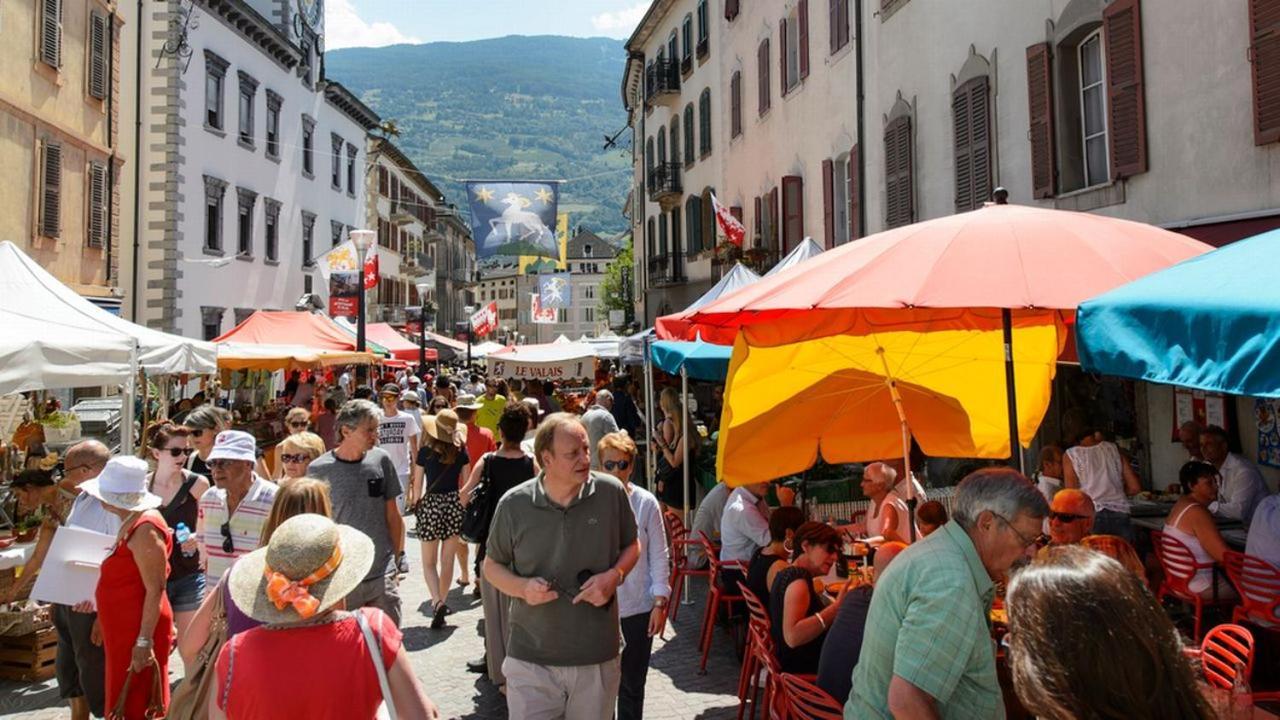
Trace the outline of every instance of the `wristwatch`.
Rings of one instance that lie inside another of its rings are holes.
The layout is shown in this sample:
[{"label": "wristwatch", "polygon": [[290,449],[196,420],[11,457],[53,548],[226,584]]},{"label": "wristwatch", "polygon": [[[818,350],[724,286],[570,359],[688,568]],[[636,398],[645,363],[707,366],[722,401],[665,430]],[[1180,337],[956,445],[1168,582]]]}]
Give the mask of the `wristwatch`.
[{"label": "wristwatch", "polygon": [[619,582],[620,584],[624,582],[626,578],[625,572],[620,568],[615,567],[614,569],[617,573],[619,577]]},{"label": "wristwatch", "polygon": [[153,642],[151,638],[141,636],[136,639],[135,643],[135,647],[144,648],[144,649],[153,647]]},{"label": "wristwatch", "polygon": [[668,606],[669,598],[660,596],[655,598],[655,607],[664,609]]}]

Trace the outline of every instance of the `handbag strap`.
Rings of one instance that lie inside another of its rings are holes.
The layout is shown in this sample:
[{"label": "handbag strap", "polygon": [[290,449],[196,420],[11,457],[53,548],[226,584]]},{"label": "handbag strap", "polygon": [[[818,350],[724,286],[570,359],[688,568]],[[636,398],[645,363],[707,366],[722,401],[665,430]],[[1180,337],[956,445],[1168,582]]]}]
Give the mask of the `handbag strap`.
[{"label": "handbag strap", "polygon": [[[146,709],[143,716],[149,720],[163,718],[165,714],[162,683],[159,664],[153,655],[149,662],[148,668],[144,668],[143,673],[148,669],[152,670],[152,681]],[[122,720],[126,718],[125,708],[128,701],[130,685],[136,673],[130,668],[127,674],[114,707],[107,715],[107,720]]]},{"label": "handbag strap", "polygon": [[376,638],[362,610],[357,610],[355,613],[357,622],[363,634],[367,646],[371,655],[383,698],[390,720],[397,720],[398,715],[395,708],[379,643]]}]

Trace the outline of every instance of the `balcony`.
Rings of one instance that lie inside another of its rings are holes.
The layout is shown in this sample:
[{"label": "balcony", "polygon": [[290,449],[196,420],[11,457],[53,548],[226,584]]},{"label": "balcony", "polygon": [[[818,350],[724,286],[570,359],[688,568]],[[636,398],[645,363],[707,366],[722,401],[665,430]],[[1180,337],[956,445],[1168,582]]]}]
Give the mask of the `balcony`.
[{"label": "balcony", "polygon": [[392,199],[390,206],[390,221],[393,225],[400,226],[408,224],[414,221],[415,217],[410,206],[398,199]]},{"label": "balcony", "polygon": [[646,69],[646,98],[649,103],[665,98],[673,98],[678,96],[680,88],[680,74],[679,63],[675,60],[659,59]]},{"label": "balcony", "polygon": [[648,258],[649,286],[656,287],[677,284],[684,282],[684,268],[681,256],[677,253],[671,252]]},{"label": "balcony", "polygon": [[648,175],[648,189],[650,200],[655,202],[672,201],[679,203],[682,189],[679,163],[660,163],[651,169]]}]

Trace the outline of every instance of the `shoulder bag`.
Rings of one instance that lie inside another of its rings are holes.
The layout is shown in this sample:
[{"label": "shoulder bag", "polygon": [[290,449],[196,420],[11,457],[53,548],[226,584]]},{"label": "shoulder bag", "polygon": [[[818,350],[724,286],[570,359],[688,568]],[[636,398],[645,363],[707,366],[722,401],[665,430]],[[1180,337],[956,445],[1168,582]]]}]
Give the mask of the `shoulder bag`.
[{"label": "shoulder bag", "polygon": [[489,478],[491,462],[495,454],[491,452],[482,456],[483,467],[480,479],[472,492],[471,499],[464,511],[460,535],[467,543],[482,543],[487,539],[492,519],[493,504],[489,498],[491,483]]},{"label": "shoulder bag", "polygon": [[[143,717],[147,720],[155,720],[167,717],[163,700],[163,687],[161,683],[166,681],[161,679],[161,673],[159,665],[153,656],[150,661],[149,668],[152,672],[152,681],[148,701]],[[106,720],[128,720],[126,713],[126,707],[129,696],[130,685],[137,674],[131,668],[126,677],[114,707],[106,715]]]},{"label": "shoulder bag", "polygon": [[392,720],[397,720],[398,716],[395,707],[379,642],[373,633],[363,612],[358,608],[355,613],[357,622],[363,634],[366,645],[369,649],[377,676],[388,717]]},{"label": "shoulder bag", "polygon": [[171,698],[169,720],[204,720],[207,716],[207,700],[210,688],[216,675],[215,664],[221,649],[227,638],[226,610],[223,597],[223,588],[220,584],[213,589],[212,610],[208,637],[198,653],[191,667]]}]

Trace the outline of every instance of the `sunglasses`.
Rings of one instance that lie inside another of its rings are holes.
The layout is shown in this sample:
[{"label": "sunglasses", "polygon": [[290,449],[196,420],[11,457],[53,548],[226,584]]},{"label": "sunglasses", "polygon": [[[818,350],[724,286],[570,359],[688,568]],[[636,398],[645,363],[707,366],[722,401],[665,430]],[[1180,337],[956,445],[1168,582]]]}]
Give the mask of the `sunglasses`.
[{"label": "sunglasses", "polygon": [[229,520],[221,525],[220,530],[223,537],[222,546],[223,552],[230,553],[234,552],[234,545]]},{"label": "sunglasses", "polygon": [[631,460],[621,460],[617,461],[603,461],[603,468],[609,471],[620,470],[625,470],[631,466]]},{"label": "sunglasses", "polygon": [[291,428],[299,429],[303,429],[307,427],[308,423],[304,421],[302,422],[289,422],[288,425]]},{"label": "sunglasses", "polygon": [[223,459],[217,459],[205,462],[207,466],[212,469],[225,468],[229,468],[234,467],[235,463],[246,462],[244,461],[231,460]]},{"label": "sunglasses", "polygon": [[158,451],[162,453],[168,453],[173,458],[185,457],[190,455],[193,450],[189,448],[165,448]]},{"label": "sunglasses", "polygon": [[199,438],[203,436],[206,431],[205,429],[193,428],[190,432],[191,437]]},{"label": "sunglasses", "polygon": [[1050,511],[1050,516],[1051,520],[1056,520],[1063,523],[1068,523],[1088,519],[1088,516],[1074,514]]},{"label": "sunglasses", "polygon": [[[571,600],[581,592],[581,587],[595,574],[589,569],[583,569],[576,576],[577,587],[571,591],[563,586],[554,578],[547,580],[548,587],[558,593],[560,597]],[[606,604],[603,609],[608,609],[613,601],[614,597],[611,597],[609,603]]]},{"label": "sunglasses", "polygon": [[310,456],[306,454],[282,454],[281,458],[284,463],[300,463],[307,462],[310,458]]}]

